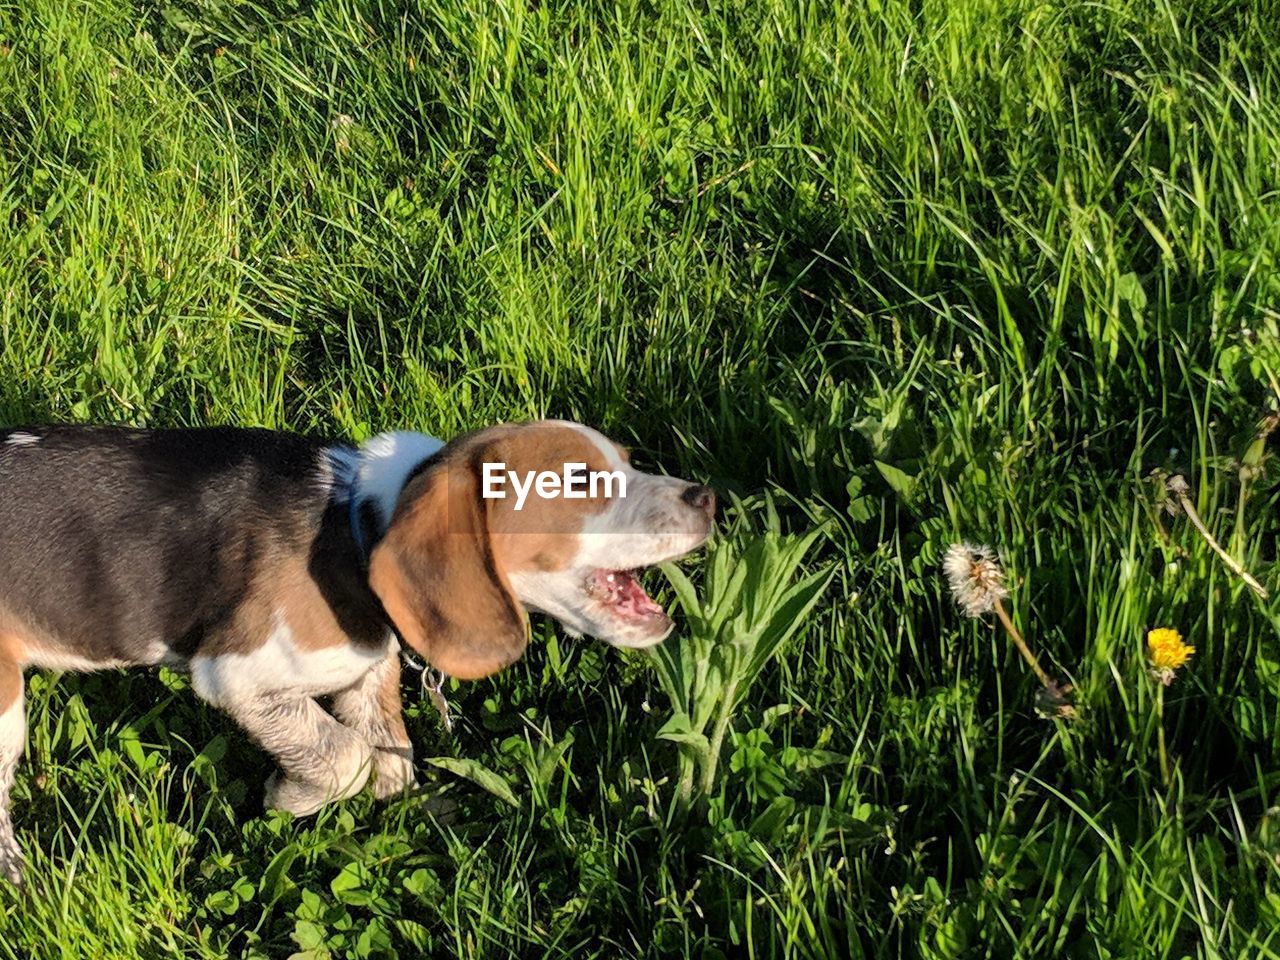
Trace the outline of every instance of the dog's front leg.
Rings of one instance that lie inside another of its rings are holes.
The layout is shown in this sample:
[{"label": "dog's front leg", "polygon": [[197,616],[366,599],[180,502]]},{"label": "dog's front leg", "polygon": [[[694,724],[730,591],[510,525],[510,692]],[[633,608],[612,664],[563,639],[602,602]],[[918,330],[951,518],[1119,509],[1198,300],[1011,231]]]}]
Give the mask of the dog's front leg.
[{"label": "dog's front leg", "polygon": [[25,717],[22,668],[14,661],[0,660],[0,875],[17,884],[21,883],[22,854],[15,838],[9,811],[10,792],[18,763],[23,753],[25,738]]},{"label": "dog's front leg", "polygon": [[335,695],[333,703],[335,713],[342,722],[354,730],[373,747],[374,791],[376,797],[382,799],[395,795],[416,785],[413,766],[413,749],[404,723],[400,693],[400,665],[398,652],[393,651],[351,687]]},{"label": "dog's front leg", "polygon": [[369,777],[373,752],[369,744],[355,731],[337,721],[311,698],[292,693],[273,692],[220,703],[278,762],[281,770],[269,779],[264,800],[266,808],[286,810],[300,816],[314,813],[328,802],[348,798],[359,792]]}]

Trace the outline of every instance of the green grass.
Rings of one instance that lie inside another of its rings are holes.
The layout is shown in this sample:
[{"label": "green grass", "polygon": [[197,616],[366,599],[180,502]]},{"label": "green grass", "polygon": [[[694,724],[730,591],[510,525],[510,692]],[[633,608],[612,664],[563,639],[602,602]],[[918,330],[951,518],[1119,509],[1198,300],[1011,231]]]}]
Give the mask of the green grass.
[{"label": "green grass", "polygon": [[[259,813],[266,758],[178,677],[140,673],[30,678],[30,753],[16,783],[15,818],[31,864],[28,893],[0,892],[0,958],[307,957],[1280,957],[1280,466],[1254,443],[1261,415],[1280,401],[1280,17],[1264,0],[744,0],[740,3],[287,2],[7,0],[0,16],[0,419],[255,424],[360,437],[395,426],[447,435],[494,421],[548,415],[581,419],[636,447],[638,459],[738,494],[726,537],[763,527],[766,491],[791,532],[826,524],[806,563],[836,571],[823,599],[735,713],[710,801],[689,811],[678,802],[679,746],[655,735],[671,715],[650,662],[537,625],[528,656],[502,677],[449,691],[462,719],[452,739],[410,687],[408,715],[420,756],[466,759],[504,778],[517,807],[452,771],[422,763],[425,795],[379,808],[365,795],[305,822]],[[1035,680],[994,624],[960,617],[938,572],[942,550],[960,538],[997,545],[1010,573],[1012,615],[1052,673],[1075,682],[1079,721],[1057,724],[1034,715]],[[1172,786],[1159,775],[1155,690],[1142,661],[1145,629],[1176,626],[1199,651],[1165,695]],[[1273,594],[1263,602],[1223,566],[1182,517],[1160,516],[1152,469],[1183,473],[1212,532]]]}]

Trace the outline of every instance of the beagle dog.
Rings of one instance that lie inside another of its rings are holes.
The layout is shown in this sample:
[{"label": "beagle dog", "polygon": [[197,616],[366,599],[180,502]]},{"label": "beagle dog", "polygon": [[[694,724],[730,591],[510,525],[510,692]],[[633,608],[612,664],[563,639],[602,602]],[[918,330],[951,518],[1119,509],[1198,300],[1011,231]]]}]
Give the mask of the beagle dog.
[{"label": "beagle dog", "polygon": [[[590,428],[560,420],[495,426],[444,443],[419,433],[396,432],[377,435],[358,448],[269,430],[229,428],[154,430],[91,426],[51,426],[0,431],[0,873],[19,882],[21,861],[8,810],[9,791],[24,744],[23,669],[28,666],[77,671],[165,664],[189,673],[195,694],[230,714],[279,764],[266,788],[265,805],[303,815],[360,791],[371,775],[380,799],[414,786],[413,754],[401,712],[399,654],[401,642],[445,674],[462,679],[483,679],[519,659],[528,643],[527,610],[548,614],[574,635],[590,634],[621,647],[649,647],[666,637],[672,622],[637,581],[634,570],[680,556],[702,545],[711,532],[716,496],[705,486],[634,470],[625,450]],[[331,696],[331,712],[316,701]]]}]

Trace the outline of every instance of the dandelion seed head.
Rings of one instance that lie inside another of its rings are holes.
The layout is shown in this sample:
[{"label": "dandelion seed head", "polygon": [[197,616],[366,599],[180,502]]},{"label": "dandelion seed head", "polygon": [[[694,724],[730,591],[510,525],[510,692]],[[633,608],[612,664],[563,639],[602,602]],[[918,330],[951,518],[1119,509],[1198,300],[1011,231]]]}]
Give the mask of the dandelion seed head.
[{"label": "dandelion seed head", "polygon": [[970,617],[978,617],[993,610],[997,601],[1009,596],[1004,584],[1004,577],[995,551],[990,546],[961,543],[954,544],[947,549],[943,562],[943,568],[953,597],[963,613]]}]

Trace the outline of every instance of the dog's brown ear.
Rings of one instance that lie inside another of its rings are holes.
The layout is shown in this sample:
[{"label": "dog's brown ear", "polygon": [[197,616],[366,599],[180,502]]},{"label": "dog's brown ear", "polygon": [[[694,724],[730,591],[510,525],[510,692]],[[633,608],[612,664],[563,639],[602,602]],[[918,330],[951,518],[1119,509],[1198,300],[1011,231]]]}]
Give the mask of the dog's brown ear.
[{"label": "dog's brown ear", "polygon": [[401,636],[435,668],[460,679],[478,679],[491,675],[519,659],[527,644],[527,620],[494,553],[488,522],[488,503],[480,497],[480,478],[474,464],[449,457],[408,482],[385,536],[371,552],[368,582]]}]

